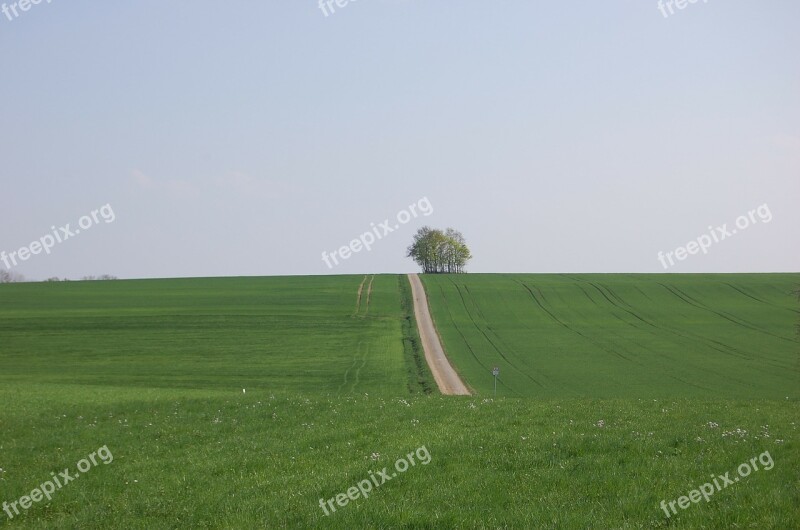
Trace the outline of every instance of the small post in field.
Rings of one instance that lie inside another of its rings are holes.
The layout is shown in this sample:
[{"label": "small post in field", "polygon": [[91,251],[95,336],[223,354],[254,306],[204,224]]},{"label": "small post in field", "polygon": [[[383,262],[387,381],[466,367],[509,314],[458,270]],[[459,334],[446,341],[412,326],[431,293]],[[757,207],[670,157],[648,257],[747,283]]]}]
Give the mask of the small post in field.
[{"label": "small post in field", "polygon": [[494,395],[496,398],[497,388],[497,378],[500,372],[499,368],[498,367],[494,367],[492,371],[492,373],[494,377]]}]

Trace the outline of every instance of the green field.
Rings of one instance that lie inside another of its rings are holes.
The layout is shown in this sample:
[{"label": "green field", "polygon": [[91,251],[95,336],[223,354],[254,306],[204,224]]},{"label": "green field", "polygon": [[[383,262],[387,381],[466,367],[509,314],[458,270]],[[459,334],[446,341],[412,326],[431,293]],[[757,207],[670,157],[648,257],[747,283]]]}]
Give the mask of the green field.
[{"label": "green field", "polygon": [[[402,340],[404,318],[397,275],[377,275],[366,278],[362,276],[196,279],[50,283],[3,285],[0,294],[0,336],[3,340],[0,368],[6,381],[179,388],[239,390],[251,387],[277,391],[339,395],[368,392],[407,395],[409,380]],[[357,292],[363,281],[360,304]]]},{"label": "green field", "polygon": [[795,330],[800,312],[794,292],[800,282],[799,274],[636,275],[475,275],[427,275],[424,279],[436,325],[448,353],[470,386],[482,394],[492,393],[492,367],[500,367],[499,396],[560,397],[714,397],[800,399],[800,347]]},{"label": "green field", "polygon": [[[654,277],[698,302],[666,308],[650,278],[618,276],[465,276],[424,278],[445,345],[479,396],[446,398],[432,391],[430,374],[420,365],[405,276],[375,275],[371,295],[363,276],[199,279],[0,285],[0,502],[13,502],[104,445],[114,456],[12,520],[0,510],[0,526],[11,528],[668,528],[800,528],[800,447],[798,440],[797,348],[784,347],[782,337],[793,339],[798,307],[789,294],[798,275],[715,277]],[[768,451],[775,467],[760,471],[669,519],[658,507]],[[431,463],[414,467],[327,517],[319,505],[424,445]],[[453,331],[480,352],[482,363],[502,367],[500,399],[489,398],[490,383],[453,340]],[[591,309],[590,296],[602,307],[589,282],[657,328],[623,323],[625,310]],[[685,384],[660,374],[673,363],[656,360],[657,352],[692,363],[703,375],[681,368]],[[714,343],[729,344],[753,357],[715,357]],[[731,317],[730,325],[710,320],[699,305]],[[633,286],[657,300],[650,307],[629,294]],[[726,282],[747,294],[732,298],[719,286]],[[543,372],[545,353],[564,355],[563,368],[554,357]],[[544,312],[524,285],[547,298]],[[616,362],[614,351],[637,361]],[[753,381],[731,390],[736,379]],[[697,382],[718,392],[693,389]],[[608,376],[592,379],[593,368]],[[492,343],[509,359],[506,366]]]}]

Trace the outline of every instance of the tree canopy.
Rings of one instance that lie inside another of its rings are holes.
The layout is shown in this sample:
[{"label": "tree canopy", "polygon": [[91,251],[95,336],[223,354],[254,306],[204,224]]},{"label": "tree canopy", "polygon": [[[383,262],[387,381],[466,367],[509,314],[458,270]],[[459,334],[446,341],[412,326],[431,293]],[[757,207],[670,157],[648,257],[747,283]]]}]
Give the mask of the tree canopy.
[{"label": "tree canopy", "polygon": [[473,257],[461,233],[451,228],[447,228],[445,232],[425,226],[418,230],[414,237],[414,242],[407,248],[407,257],[411,257],[421,268],[423,273],[464,273],[466,264]]}]

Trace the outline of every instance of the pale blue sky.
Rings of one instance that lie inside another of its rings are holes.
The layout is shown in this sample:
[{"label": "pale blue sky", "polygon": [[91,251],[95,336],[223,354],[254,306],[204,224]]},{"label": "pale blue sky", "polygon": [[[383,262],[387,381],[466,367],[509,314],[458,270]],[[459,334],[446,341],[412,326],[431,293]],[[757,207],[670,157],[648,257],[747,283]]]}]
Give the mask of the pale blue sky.
[{"label": "pale blue sky", "polygon": [[[403,254],[417,226],[460,228],[473,250],[472,272],[659,272],[658,251],[670,251],[766,203],[772,222],[757,224],[670,268],[670,272],[797,271],[800,264],[797,230],[800,225],[800,1],[701,0],[665,19],[654,0],[587,2],[444,2],[357,0],[326,18],[314,1],[268,2],[97,2],[56,0],[35,6],[12,21],[0,13],[0,251],[11,252],[108,203],[117,217],[55,246],[50,255],[35,255],[12,270],[34,279],[109,273],[125,278],[145,277],[405,272],[416,268]],[[434,214],[415,220],[331,270],[320,258],[425,196]]]}]

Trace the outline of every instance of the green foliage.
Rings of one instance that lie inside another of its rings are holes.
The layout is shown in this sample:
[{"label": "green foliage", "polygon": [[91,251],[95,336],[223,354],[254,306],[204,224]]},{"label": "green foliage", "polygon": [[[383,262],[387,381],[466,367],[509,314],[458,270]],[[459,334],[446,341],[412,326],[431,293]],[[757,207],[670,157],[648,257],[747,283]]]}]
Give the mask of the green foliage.
[{"label": "green foliage", "polygon": [[467,262],[473,257],[461,233],[449,227],[445,232],[425,226],[419,229],[414,237],[414,242],[407,248],[407,257],[411,257],[421,268],[423,273],[463,273]]}]

